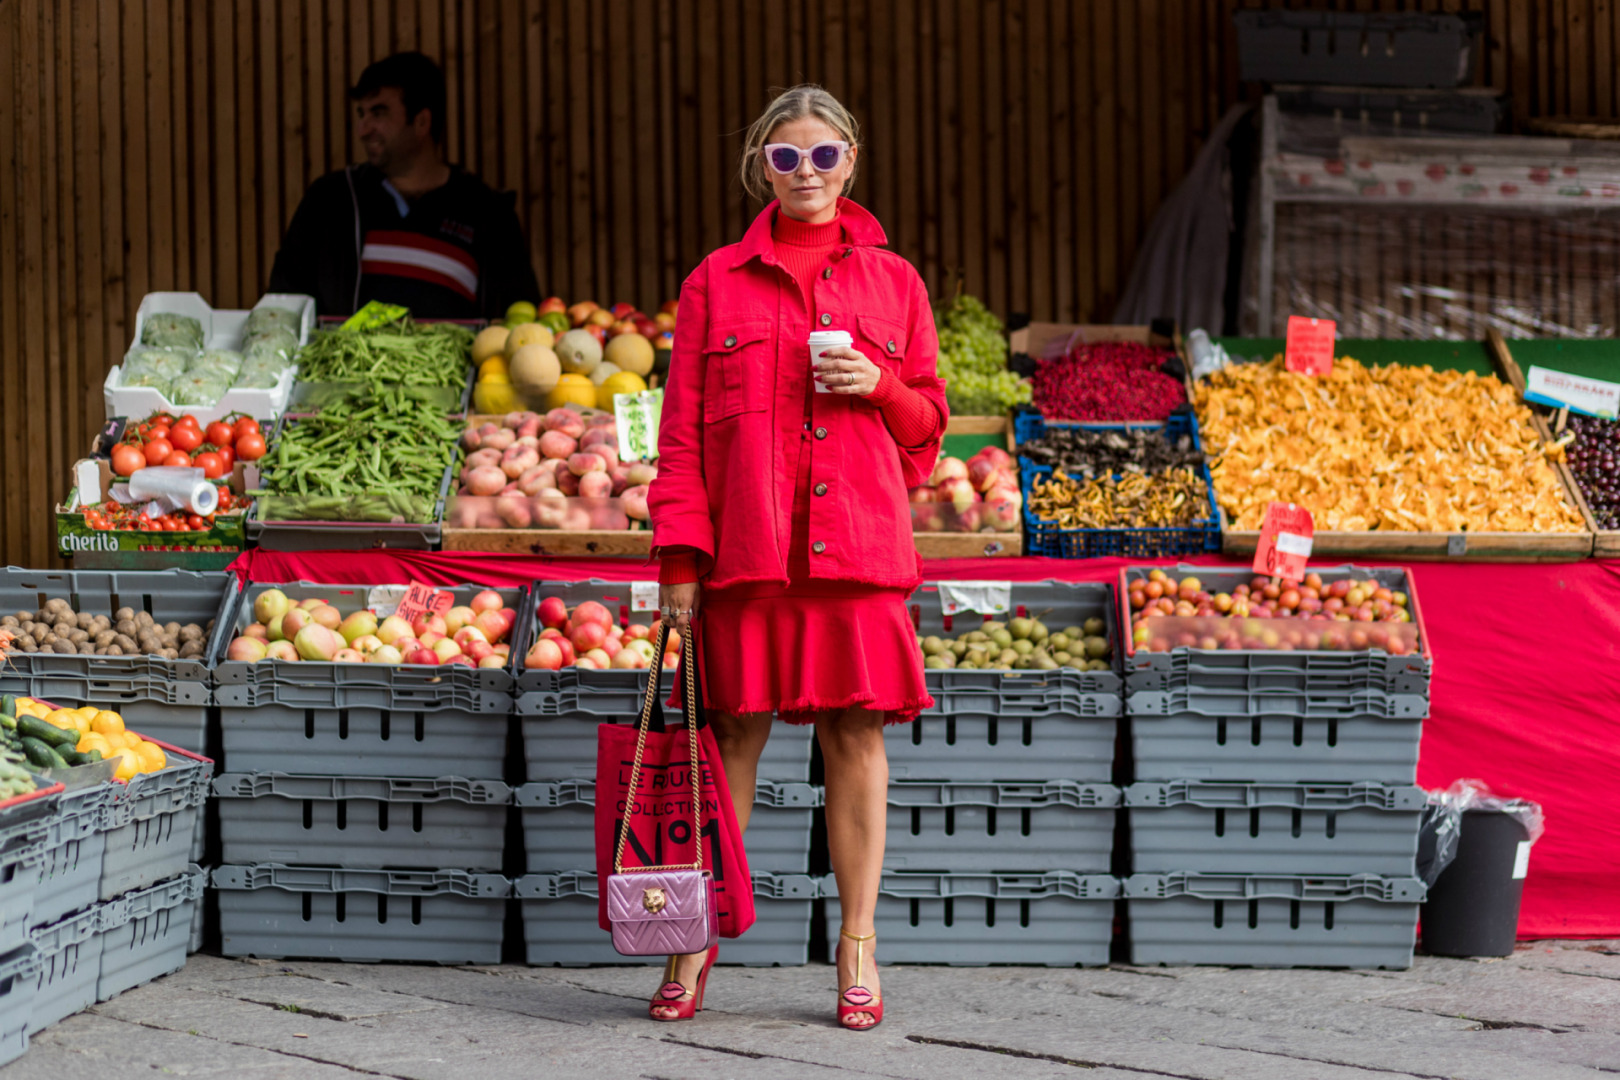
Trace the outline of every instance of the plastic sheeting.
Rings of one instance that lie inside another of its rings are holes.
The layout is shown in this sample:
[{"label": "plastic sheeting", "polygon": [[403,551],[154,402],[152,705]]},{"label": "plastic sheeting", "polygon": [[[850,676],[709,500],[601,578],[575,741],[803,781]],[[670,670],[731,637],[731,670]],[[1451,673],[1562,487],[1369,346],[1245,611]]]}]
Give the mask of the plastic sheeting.
[{"label": "plastic sheeting", "polygon": [[[1417,564],[1408,566],[1421,592],[1425,625],[1434,657],[1431,718],[1425,724],[1417,782],[1426,789],[1443,788],[1462,778],[1481,778],[1500,794],[1536,801],[1555,825],[1535,846],[1520,915],[1520,938],[1620,936],[1620,786],[1612,781],[1620,735],[1620,561],[1585,561],[1565,564]],[[473,582],[498,587],[543,580],[650,580],[656,569],[635,559],[551,559],[459,553],[375,552],[277,553],[254,549],[233,565],[258,580],[392,583],[415,579],[434,586]],[[929,560],[924,566],[925,579],[1117,581],[1120,569],[1143,561],[1010,559]],[[1230,565],[1230,559],[1190,559],[1205,565]]]}]

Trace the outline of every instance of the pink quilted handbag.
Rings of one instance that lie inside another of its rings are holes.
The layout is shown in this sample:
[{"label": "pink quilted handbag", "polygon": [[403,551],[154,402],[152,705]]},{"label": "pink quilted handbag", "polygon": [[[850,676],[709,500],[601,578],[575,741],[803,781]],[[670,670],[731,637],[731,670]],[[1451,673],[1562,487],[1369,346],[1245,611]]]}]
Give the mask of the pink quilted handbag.
[{"label": "pink quilted handbag", "polygon": [[[713,875],[704,869],[701,788],[702,765],[699,744],[694,664],[687,663],[683,713],[689,738],[692,811],[696,853],[694,864],[623,869],[623,852],[630,828],[647,736],[658,691],[658,669],[649,671],[647,694],[638,724],[636,747],[625,800],[625,812],[614,854],[613,873],[607,878],[607,911],[615,951],[628,956],[673,955],[707,952],[719,939],[718,907]],[[655,655],[662,657],[667,626],[661,625]]]}]

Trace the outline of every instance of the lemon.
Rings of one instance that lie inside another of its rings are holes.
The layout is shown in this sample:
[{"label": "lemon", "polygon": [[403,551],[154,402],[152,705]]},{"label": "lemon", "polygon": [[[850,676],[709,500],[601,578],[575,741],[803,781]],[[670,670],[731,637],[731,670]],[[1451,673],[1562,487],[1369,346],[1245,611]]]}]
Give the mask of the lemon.
[{"label": "lemon", "polygon": [[140,760],[143,772],[154,772],[159,771],[166,767],[167,763],[166,755],[161,747],[149,742],[143,742],[134,751]]},{"label": "lemon", "polygon": [[484,359],[478,369],[478,381],[504,379],[509,382],[510,378],[507,362],[503,356],[497,355]]},{"label": "lemon", "polygon": [[114,778],[120,780],[127,781],[134,778],[141,770],[138,756],[132,751],[124,750],[117,754],[113,760],[115,761]]},{"label": "lemon", "polygon": [[78,707],[73,710],[82,718],[88,720],[93,719],[100,710],[97,706],[89,705]]},{"label": "lemon", "polygon": [[479,414],[504,414],[519,410],[521,406],[516,392],[503,374],[499,379],[490,378],[482,379],[475,385],[473,397],[474,408]]},{"label": "lemon", "polygon": [[92,732],[81,737],[74,749],[80,753],[86,753],[92,750],[99,750],[105,758],[111,756],[113,750],[110,744],[104,736]]},{"label": "lemon", "polygon": [[537,309],[533,303],[526,301],[518,301],[509,306],[504,317],[506,321],[533,322],[537,316]]},{"label": "lemon", "polygon": [[644,392],[647,388],[645,381],[637,374],[627,371],[621,371],[610,376],[601,383],[597,390],[596,406],[605,411],[614,411],[614,394],[628,394]]},{"label": "lemon", "polygon": [[90,731],[103,735],[125,731],[125,724],[120,714],[110,710],[101,710],[94,715],[89,726]]},{"label": "lemon", "polygon": [[59,728],[78,730],[82,718],[76,710],[68,709],[57,709],[46,714],[43,718],[46,722]]},{"label": "lemon", "polygon": [[567,373],[561,375],[556,384],[546,398],[546,409],[553,409],[573,404],[588,408],[596,406],[597,390],[587,375],[579,373]]}]

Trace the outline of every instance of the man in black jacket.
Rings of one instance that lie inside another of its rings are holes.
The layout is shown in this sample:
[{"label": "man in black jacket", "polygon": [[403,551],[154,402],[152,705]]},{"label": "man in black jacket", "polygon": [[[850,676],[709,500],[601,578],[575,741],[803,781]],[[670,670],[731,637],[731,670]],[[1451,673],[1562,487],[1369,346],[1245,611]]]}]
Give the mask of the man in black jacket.
[{"label": "man in black jacket", "polygon": [[312,294],[320,314],[349,314],[373,299],[401,305],[422,318],[500,318],[514,301],[537,301],[540,294],[512,193],[497,193],[472,174],[444,162],[445,79],[437,64],[419,52],[394,54],[369,66],[349,94],[357,107],[357,133],[368,162],[324,175],[310,186],[291,221],[271,273],[269,291]]}]

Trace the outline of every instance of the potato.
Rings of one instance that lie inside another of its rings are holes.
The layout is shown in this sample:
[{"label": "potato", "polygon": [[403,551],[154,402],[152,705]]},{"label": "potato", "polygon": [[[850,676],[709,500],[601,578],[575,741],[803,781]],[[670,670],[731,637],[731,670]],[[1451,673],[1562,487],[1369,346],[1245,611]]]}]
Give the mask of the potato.
[{"label": "potato", "polygon": [[16,616],[9,615],[0,617],[0,626],[16,627],[20,625],[20,619]]},{"label": "potato", "polygon": [[86,630],[82,629],[74,629],[67,634],[68,640],[76,645],[84,643],[90,640],[90,636]]},{"label": "potato", "polygon": [[77,646],[77,650],[80,655],[96,655],[96,648],[91,642],[87,641],[81,643]]},{"label": "potato", "polygon": [[97,632],[93,639],[95,645],[101,649],[105,649],[108,645],[112,644],[116,637],[116,633],[109,629],[104,629]]},{"label": "potato", "polygon": [[114,647],[120,650],[118,654],[127,654],[132,653],[136,650],[137,645],[133,638],[127,634],[119,631],[114,638]]},{"label": "potato", "polygon": [[79,629],[88,629],[93,622],[94,617],[89,613],[85,612],[81,612],[76,615],[75,623]]},{"label": "potato", "polygon": [[182,626],[177,622],[171,621],[161,625],[162,632],[167,636],[177,636]]},{"label": "potato", "polygon": [[135,621],[138,626],[151,627],[155,625],[155,621],[149,613],[142,611],[135,614]]},{"label": "potato", "polygon": [[121,635],[132,637],[137,633],[138,628],[136,622],[131,618],[120,618],[115,625],[114,629]]},{"label": "potato", "polygon": [[173,660],[178,659],[179,655],[177,650],[172,648],[165,648],[160,651],[160,655],[168,659]]},{"label": "potato", "polygon": [[135,613],[133,609],[127,606],[119,609],[113,617],[117,621],[133,620],[135,617]]},{"label": "potato", "polygon": [[103,655],[114,656],[124,655],[124,651],[120,646],[115,643],[106,647]]},{"label": "potato", "polygon": [[203,633],[200,627],[194,624],[190,624],[181,629],[178,636],[179,640],[183,642],[188,642],[199,641],[203,639]]},{"label": "potato", "polygon": [[92,619],[92,624],[98,632],[110,628],[112,624],[110,619],[104,615],[97,615]]},{"label": "potato", "polygon": [[35,653],[39,651],[39,646],[30,638],[22,638],[18,643],[20,648],[26,653]]},{"label": "potato", "polygon": [[78,653],[78,647],[72,643],[64,639],[59,641],[51,647],[56,654],[66,655],[73,655]]},{"label": "potato", "polygon": [[203,647],[202,643],[196,640],[192,640],[183,644],[178,651],[178,658],[183,659],[188,659],[196,657],[202,653]]}]

